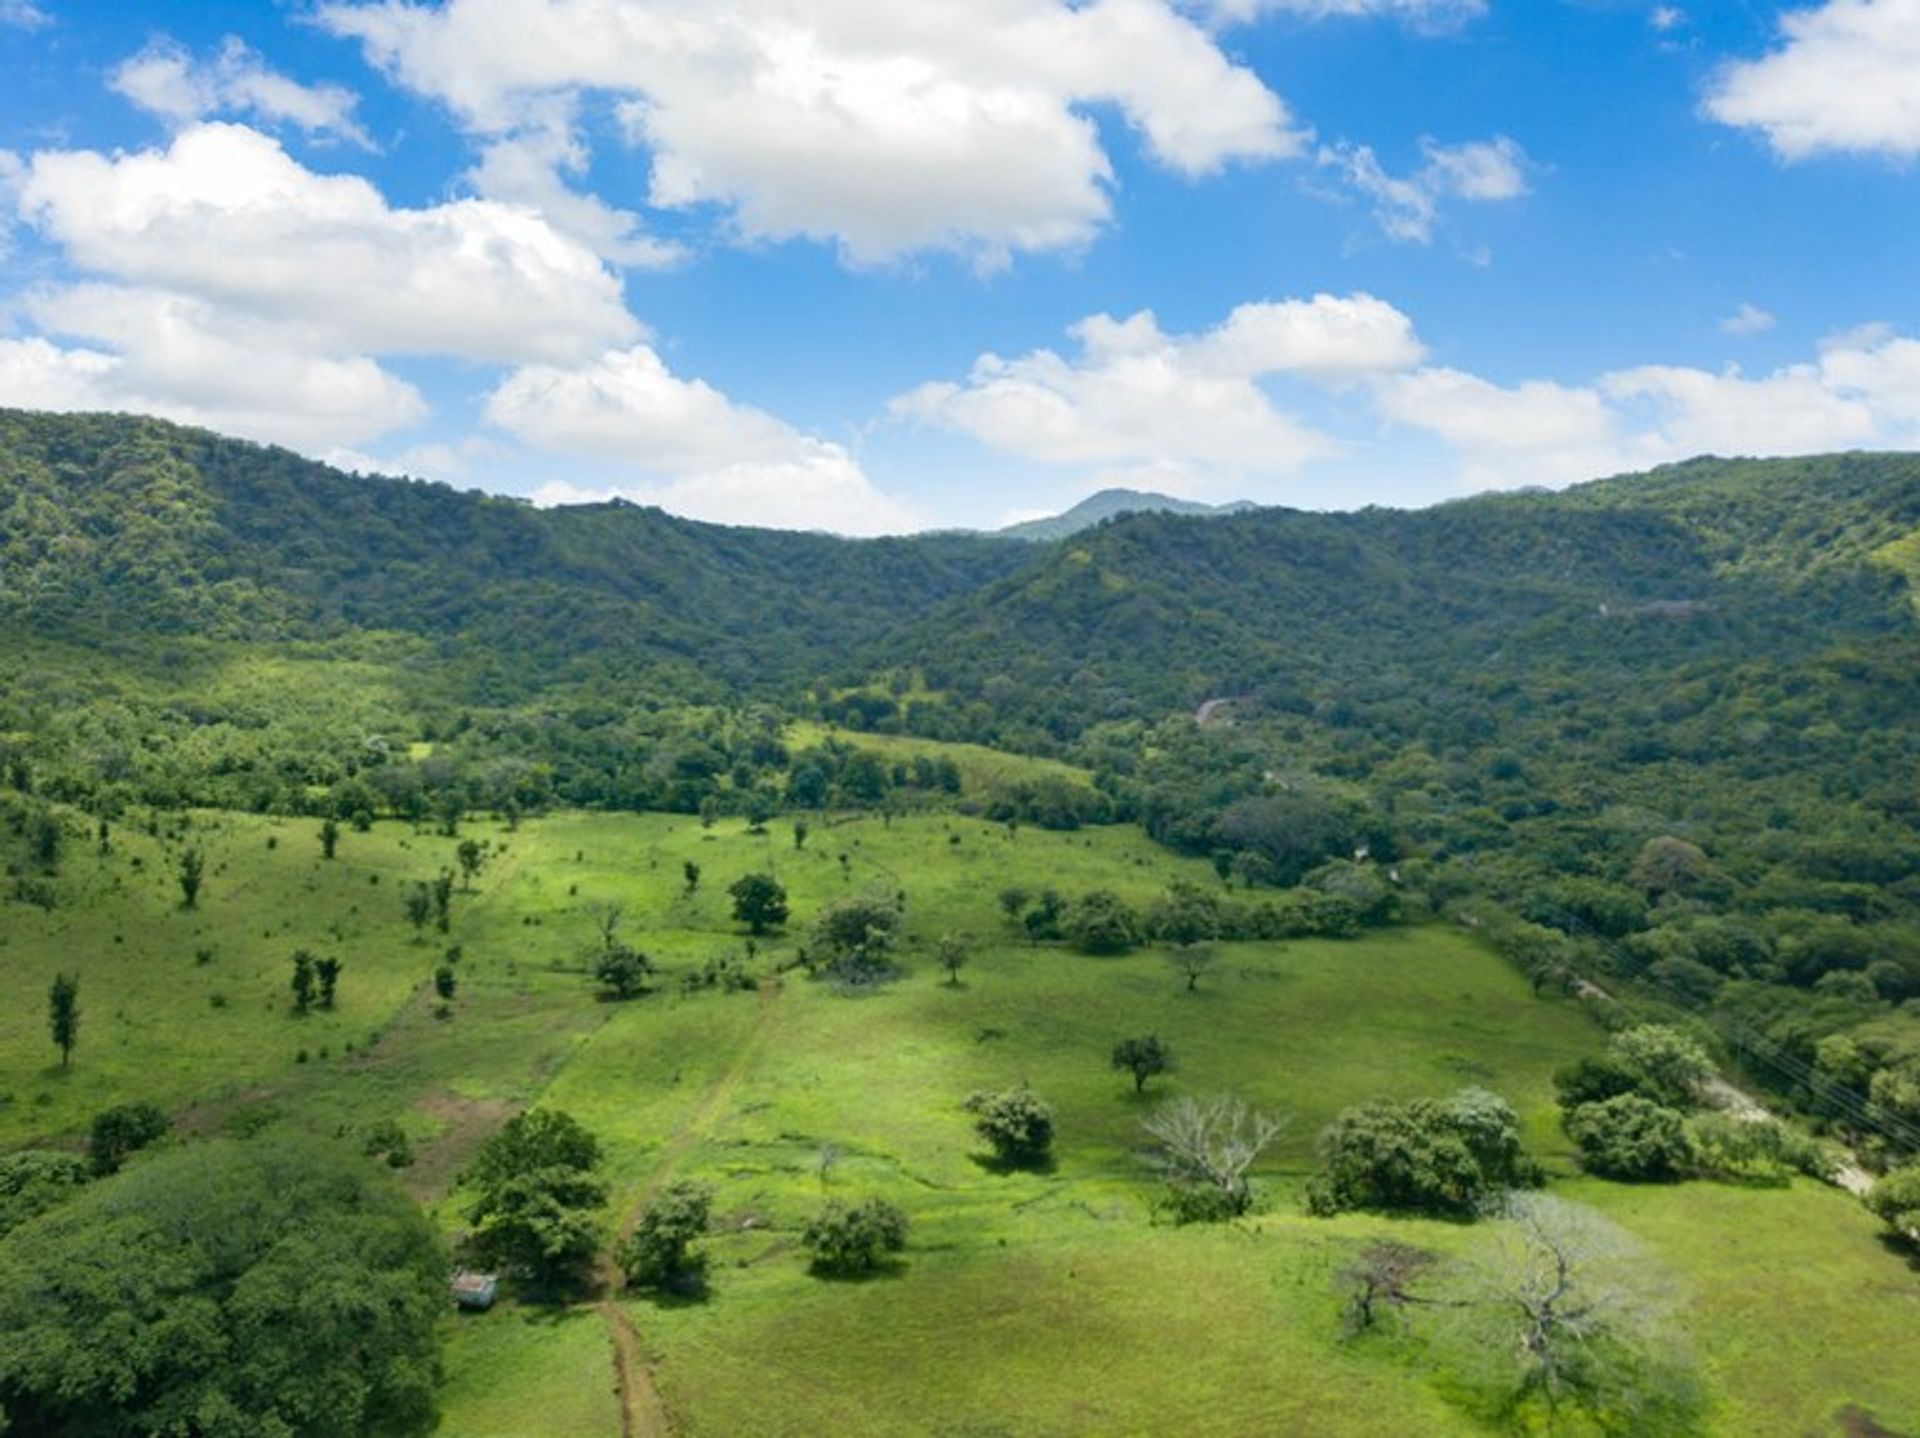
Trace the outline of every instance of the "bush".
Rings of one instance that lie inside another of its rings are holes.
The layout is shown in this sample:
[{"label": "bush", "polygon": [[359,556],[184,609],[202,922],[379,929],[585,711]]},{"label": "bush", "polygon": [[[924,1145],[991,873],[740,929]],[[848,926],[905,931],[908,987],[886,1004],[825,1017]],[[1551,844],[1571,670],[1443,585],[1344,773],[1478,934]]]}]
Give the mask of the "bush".
[{"label": "bush", "polygon": [[1140,922],[1132,909],[1116,895],[1107,890],[1096,890],[1088,893],[1068,907],[1062,926],[1064,934],[1079,949],[1086,954],[1107,955],[1124,953],[1138,946],[1141,941]]},{"label": "bush", "polygon": [[830,975],[848,984],[863,985],[882,981],[897,973],[891,957],[903,915],[900,906],[891,897],[857,896],[830,903],[820,914],[813,929],[812,947],[815,961],[823,964]]},{"label": "bush", "polygon": [[1539,1183],[1539,1169],[1521,1148],[1517,1115],[1502,1098],[1484,1090],[1469,1087],[1444,1101],[1377,1102],[1345,1111],[1320,1136],[1323,1169],[1308,1186],[1309,1210],[1321,1216],[1353,1209],[1403,1210],[1470,1216],[1498,1191]]},{"label": "bush", "polygon": [[141,1102],[109,1108],[96,1115],[92,1121],[89,1140],[89,1159],[96,1174],[104,1175],[116,1172],[130,1155],[162,1138],[170,1128],[170,1119],[154,1104]]},{"label": "bush", "polygon": [[1655,1103],[1671,1108],[1690,1109],[1698,1105],[1703,1086],[1716,1076],[1716,1068],[1701,1045],[1682,1030],[1666,1025],[1640,1025],[1615,1034],[1609,1044],[1609,1056],[1635,1074],[1637,1091]]},{"label": "bush", "polygon": [[90,1165],[72,1153],[44,1150],[25,1150],[0,1157],[0,1237],[32,1218],[69,1200],[94,1176]]},{"label": "bush", "polygon": [[975,1131],[990,1144],[1002,1163],[1017,1166],[1036,1165],[1047,1158],[1054,1135],[1052,1109],[1040,1098],[1024,1085],[1004,1092],[983,1091],[974,1094],[966,1101],[965,1108],[976,1116]]},{"label": "bush", "polygon": [[904,1211],[880,1197],[870,1197],[852,1205],[830,1198],[806,1225],[801,1240],[811,1257],[814,1272],[847,1277],[873,1271],[886,1256],[904,1250],[909,1226]]},{"label": "bush", "polygon": [[362,1150],[367,1157],[383,1157],[388,1166],[396,1169],[410,1166],[415,1160],[409,1137],[397,1121],[389,1119],[377,1122],[368,1129]]},{"label": "bush", "polygon": [[1867,1206],[1895,1232],[1910,1235],[1920,1231],[1920,1164],[1914,1164],[1886,1175],[1878,1180],[1866,1198]]},{"label": "bush", "polygon": [[1580,1149],[1583,1166],[1598,1175],[1628,1181],[1660,1181],[1678,1178],[1693,1158],[1684,1115],[1634,1092],[1579,1106],[1566,1115],[1565,1127]]},{"label": "bush", "polygon": [[1723,1113],[1703,1113],[1692,1118],[1687,1125],[1695,1166],[1702,1172],[1722,1178],[1783,1184],[1791,1174],[1797,1172],[1826,1181],[1834,1168],[1833,1156],[1819,1141],[1774,1119],[1745,1120]]},{"label": "bush", "polygon": [[601,951],[595,962],[595,977],[603,993],[613,998],[623,1000],[643,993],[647,981],[655,971],[655,966],[647,955],[624,945],[615,944]]},{"label": "bush", "polygon": [[702,1287],[707,1264],[706,1255],[692,1251],[691,1245],[706,1232],[714,1190],[707,1184],[679,1179],[666,1185],[646,1206],[630,1236],[623,1242],[616,1259],[630,1287],[655,1287],[695,1293]]}]

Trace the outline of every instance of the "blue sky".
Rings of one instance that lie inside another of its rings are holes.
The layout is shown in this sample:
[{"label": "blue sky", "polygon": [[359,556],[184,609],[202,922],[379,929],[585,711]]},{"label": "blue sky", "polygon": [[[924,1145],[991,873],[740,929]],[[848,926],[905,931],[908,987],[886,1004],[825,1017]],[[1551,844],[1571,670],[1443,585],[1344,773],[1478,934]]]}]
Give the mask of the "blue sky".
[{"label": "blue sky", "polygon": [[1484,488],[1570,482],[1704,452],[1784,454],[1853,447],[1920,447],[1920,348],[1913,239],[1920,216],[1920,0],[1651,4],[1638,0],[484,0],[170,4],[0,0],[1,405],[156,412],[367,468],[563,502],[617,494],[708,519],[866,532],[1005,522],[1113,484],[1306,507],[1425,503]]}]

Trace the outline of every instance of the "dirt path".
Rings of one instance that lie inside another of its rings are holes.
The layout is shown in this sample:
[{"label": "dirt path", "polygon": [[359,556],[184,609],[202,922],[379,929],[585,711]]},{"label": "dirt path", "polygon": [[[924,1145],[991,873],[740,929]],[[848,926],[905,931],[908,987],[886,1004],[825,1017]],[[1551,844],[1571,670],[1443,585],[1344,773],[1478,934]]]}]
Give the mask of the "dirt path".
[{"label": "dirt path", "polygon": [[609,1331],[624,1438],[672,1438],[677,1426],[653,1378],[650,1359],[638,1330],[615,1297],[621,1278],[611,1256],[632,1232],[647,1203],[669,1181],[692,1148],[712,1131],[722,1117],[764,1043],[779,987],[777,978],[761,981],[755,1023],[734,1059],[663,1148],[654,1172],[620,1217],[614,1243],[602,1257],[598,1276],[604,1297],[595,1305]]}]

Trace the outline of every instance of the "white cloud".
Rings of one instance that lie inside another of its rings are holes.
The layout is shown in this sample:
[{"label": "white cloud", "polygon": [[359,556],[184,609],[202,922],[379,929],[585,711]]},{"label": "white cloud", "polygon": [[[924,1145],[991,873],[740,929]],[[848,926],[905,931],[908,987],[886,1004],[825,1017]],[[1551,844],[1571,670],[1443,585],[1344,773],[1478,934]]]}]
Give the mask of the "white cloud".
[{"label": "white cloud", "polygon": [[1772,330],[1777,326],[1776,317],[1769,312],[1749,302],[1743,302],[1730,314],[1722,319],[1719,324],[1720,331],[1735,338],[1751,338]]},{"label": "white cloud", "polygon": [[639,327],[623,306],[620,282],[591,252],[529,211],[489,201],[460,200],[420,209],[393,209],[370,183],[356,175],[320,175],[293,161],[273,139],[243,126],[211,122],[182,131],[167,148],[109,157],[90,151],[36,153],[17,181],[21,215],[62,246],[78,268],[227,305],[261,318],[309,326],[332,349],[397,354],[448,354],[483,360],[572,359],[639,336]]},{"label": "white cloud", "polygon": [[1533,166],[1521,145],[1502,134],[1486,140],[1444,146],[1427,136],[1419,144],[1426,163],[1411,176],[1395,177],[1384,169],[1371,147],[1346,143],[1321,147],[1319,164],[1338,170],[1353,189],[1373,200],[1375,217],[1385,234],[1398,241],[1425,244],[1431,242],[1442,202],[1448,198],[1472,202],[1503,202],[1528,194],[1528,173]]},{"label": "white cloud", "polygon": [[0,0],[0,26],[33,31],[53,24],[52,17],[27,0]]},{"label": "white cloud", "polygon": [[1589,389],[1536,380],[1508,387],[1450,368],[1426,368],[1382,380],[1375,399],[1383,419],[1433,433],[1461,456],[1460,484],[1475,490],[1533,485],[1562,485],[1630,467],[1617,418],[1601,395]]},{"label": "white cloud", "polygon": [[1760,130],[1779,157],[1792,161],[1835,152],[1874,154],[1900,159],[1920,155],[1920,0],[1830,0],[1814,8],[1792,11],[1781,17],[1781,45],[1762,59],[1729,64],[1715,77],[1705,103],[1706,114],[1724,124]]},{"label": "white cloud", "polygon": [[631,141],[650,152],[649,201],[664,208],[719,205],[743,239],[804,237],[835,242],[854,263],[883,262],[920,249],[954,249],[990,266],[1018,251],[1068,248],[1086,243],[1109,218],[1112,169],[1087,106],[1112,103],[1141,135],[1156,162],[1182,175],[1201,177],[1229,163],[1296,156],[1305,142],[1280,99],[1164,0],[981,0],[962,6],[947,0],[817,0],[804,6],[785,0],[451,0],[436,9],[385,0],[322,5],[317,17],[331,32],[360,39],[370,58],[408,87],[448,103],[469,129],[496,142],[538,125],[544,108],[591,90],[613,96]]},{"label": "white cloud", "polygon": [[80,285],[35,294],[26,310],[45,333],[88,341],[86,349],[61,349],[43,339],[15,341],[14,365],[0,379],[0,403],[59,409],[115,409],[157,414],[229,433],[304,449],[354,442],[419,422],[427,411],[419,392],[365,356],[317,352],[311,335],[283,325],[259,321],[180,296],[116,286]]},{"label": "white cloud", "polygon": [[353,117],[358,98],[349,90],[334,84],[305,85],[273,70],[238,38],[228,35],[214,59],[199,63],[184,46],[162,36],[114,69],[108,85],[136,105],[179,127],[219,114],[251,114],[268,122],[289,122],[310,134],[331,135],[371,149],[371,141]]},{"label": "white cloud", "polygon": [[1186,492],[1214,490],[1243,474],[1281,474],[1339,450],[1334,441],[1277,408],[1259,382],[1263,377],[1283,374],[1339,384],[1416,363],[1423,352],[1406,317],[1382,300],[1361,294],[1241,305],[1220,326],[1198,335],[1168,336],[1148,311],[1121,320],[1095,314],[1072,328],[1081,352],[1073,360],[1047,349],[1009,360],[988,353],[975,362],[966,384],[928,383],[892,402],[891,414],[966,433],[992,449],[1045,463],[1151,469],[1156,486]]},{"label": "white cloud", "polygon": [[1309,19],[1368,17],[1389,17],[1426,27],[1449,28],[1482,16],[1487,10],[1486,0],[1195,0],[1191,7],[1222,24],[1244,23],[1272,13],[1294,14]]},{"label": "white cloud", "polygon": [[642,217],[568,185],[564,176],[585,171],[589,155],[574,129],[570,107],[556,106],[554,115],[542,122],[488,142],[468,176],[479,194],[490,199],[535,210],[556,229],[612,263],[647,268],[667,267],[682,258],[680,247],[647,235]]},{"label": "white cloud", "polygon": [[1665,34],[1680,28],[1687,23],[1687,14],[1678,7],[1666,5],[1656,5],[1649,14],[1649,23],[1655,31]]},{"label": "white cloud", "polygon": [[716,522],[865,534],[899,532],[917,527],[915,513],[876,489],[844,447],[806,434],[763,411],[736,403],[704,381],[677,378],[653,350],[644,345],[606,352],[590,363],[570,368],[534,364],[514,371],[488,396],[487,421],[541,448],[615,466],[624,477],[604,487],[552,484],[535,493],[537,503],[571,503],[619,496]]}]

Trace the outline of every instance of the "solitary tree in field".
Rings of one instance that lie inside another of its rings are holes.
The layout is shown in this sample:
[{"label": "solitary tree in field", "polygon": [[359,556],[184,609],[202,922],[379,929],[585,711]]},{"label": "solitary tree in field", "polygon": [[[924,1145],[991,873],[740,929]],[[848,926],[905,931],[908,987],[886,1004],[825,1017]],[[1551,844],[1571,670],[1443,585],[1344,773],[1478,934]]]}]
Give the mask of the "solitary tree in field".
[{"label": "solitary tree in field", "polygon": [[52,1040],[61,1051],[63,1069],[69,1065],[71,1051],[77,1041],[80,1014],[77,977],[60,974],[55,977],[49,992],[49,1021]]},{"label": "solitary tree in field", "polygon": [[416,931],[416,940],[433,912],[433,896],[428,886],[422,882],[416,882],[405,897],[405,915]]},{"label": "solitary tree in field", "polygon": [[483,866],[485,859],[485,851],[483,845],[477,840],[470,838],[462,841],[459,845],[456,852],[463,879],[463,887],[471,891],[474,879]]},{"label": "solitary tree in field", "polygon": [[440,1000],[449,1002],[454,998],[457,987],[457,980],[455,970],[450,964],[443,963],[435,968],[434,979],[435,990]]},{"label": "solitary tree in field", "polygon": [[1111,1056],[1111,1067],[1132,1074],[1137,1093],[1143,1092],[1146,1081],[1152,1077],[1173,1071],[1175,1064],[1172,1049],[1157,1038],[1156,1034],[1125,1038],[1115,1046]]},{"label": "solitary tree in field", "polygon": [[1205,944],[1186,943],[1179,945],[1167,954],[1167,960],[1186,980],[1186,992],[1196,992],[1199,979],[1212,968],[1217,960],[1217,953]]},{"label": "solitary tree in field", "polygon": [[336,957],[329,956],[318,959],[315,964],[315,972],[318,983],[318,1002],[320,1007],[330,1010],[334,1008],[338,981],[343,967],[342,961]]},{"label": "solitary tree in field", "polygon": [[453,874],[443,871],[432,883],[431,891],[437,929],[444,934],[449,931],[451,901],[454,889]]},{"label": "solitary tree in field", "polygon": [[292,955],[293,972],[290,981],[290,987],[293,995],[295,1012],[304,1015],[310,1008],[314,999],[316,982],[314,955],[302,948]]},{"label": "solitary tree in field", "polygon": [[182,853],[179,863],[177,878],[183,895],[183,906],[190,909],[196,907],[204,876],[204,854],[197,848],[189,848]]},{"label": "solitary tree in field", "polygon": [[969,945],[963,936],[950,933],[940,936],[935,943],[935,958],[940,967],[947,972],[949,987],[959,987],[959,971],[970,959]]},{"label": "solitary tree in field", "polygon": [[793,824],[793,834],[794,846],[797,851],[803,849],[809,833],[809,825],[803,820],[796,820]]},{"label": "solitary tree in field", "polygon": [[766,874],[750,874],[736,881],[729,889],[733,902],[733,915],[736,920],[747,924],[751,933],[757,936],[786,923],[789,912],[786,890],[773,876]]},{"label": "solitary tree in field", "polygon": [[690,897],[697,891],[701,877],[701,867],[698,863],[691,860],[683,861],[684,896]]},{"label": "solitary tree in field", "polygon": [[324,860],[334,860],[341,829],[335,819],[329,817],[324,820],[320,828],[319,835]]},{"label": "solitary tree in field", "polygon": [[1206,1101],[1184,1097],[1165,1106],[1144,1121],[1144,1127],[1157,1146],[1151,1160],[1168,1179],[1175,1214],[1182,1219],[1214,1220],[1242,1216],[1252,1207],[1254,1196],[1249,1176],[1253,1165],[1286,1127],[1287,1118],[1257,1113],[1236,1097],[1221,1095]]}]

